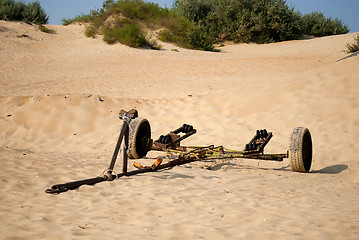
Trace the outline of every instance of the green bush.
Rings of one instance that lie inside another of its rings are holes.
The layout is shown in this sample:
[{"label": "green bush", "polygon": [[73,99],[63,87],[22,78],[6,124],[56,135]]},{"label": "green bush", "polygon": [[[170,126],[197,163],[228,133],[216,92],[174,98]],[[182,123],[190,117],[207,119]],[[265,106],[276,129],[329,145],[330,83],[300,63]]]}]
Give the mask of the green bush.
[{"label": "green bush", "polygon": [[358,52],[359,50],[359,33],[356,33],[358,34],[354,37],[354,41],[353,43],[349,43],[345,46],[347,46],[347,51],[345,52],[350,53]]},{"label": "green bush", "polygon": [[221,4],[221,1],[215,2],[217,1],[209,0],[176,0],[174,3],[174,7],[178,13],[184,16],[188,19],[197,23],[206,20],[210,12],[214,12],[216,11],[216,7]]},{"label": "green bush", "polygon": [[309,34],[317,36],[323,36],[346,33],[350,30],[338,19],[327,18],[321,13],[316,12],[302,16],[299,12],[288,6],[286,0],[176,0],[174,6],[175,10],[180,14],[192,21],[203,26],[206,30],[208,34],[218,42],[225,40],[229,40],[237,42],[252,42],[263,43],[296,39],[305,34]]},{"label": "green bush", "polygon": [[26,8],[26,4],[22,2],[16,2],[13,0],[0,0],[0,19],[5,20],[15,20],[20,21],[23,19],[23,15],[22,14],[25,8]]},{"label": "green bush", "polygon": [[257,42],[262,43],[287,40],[296,38],[301,34],[300,23],[300,14],[287,6],[285,0],[193,0],[177,0],[174,5],[178,13],[195,22],[205,27],[209,35],[216,39],[217,41],[230,40],[237,42]]},{"label": "green bush", "polygon": [[319,12],[313,12],[309,14],[305,14],[302,18],[302,26],[303,32],[304,34],[313,35],[317,37],[327,36],[332,35],[345,34],[349,32],[349,30],[348,26],[344,24],[341,20],[338,19],[326,18],[323,13]]},{"label": "green bush", "polygon": [[97,30],[95,26],[93,25],[95,24],[91,24],[87,26],[86,25],[85,33],[84,31],[85,36],[91,38],[89,37],[94,38],[96,36],[97,32]]},{"label": "green bush", "polygon": [[126,17],[130,18],[131,19],[139,19],[153,22],[157,20],[162,17],[165,13],[164,9],[160,8],[158,4],[148,2],[144,2],[141,0],[132,0],[130,1],[126,0],[121,0],[114,4],[109,8],[115,11],[118,11]]},{"label": "green bush", "polygon": [[287,6],[285,1],[279,0],[269,0],[265,1],[257,0],[248,1],[237,20],[237,30],[235,34],[233,34],[234,38],[233,40],[241,42],[249,42],[266,43],[296,39],[301,35],[300,20],[300,14]]},{"label": "green bush", "polygon": [[48,23],[48,17],[44,10],[42,8],[39,2],[37,1],[26,4],[22,2],[16,2],[13,0],[0,0],[0,19],[4,20],[8,20],[25,21],[34,23],[39,24],[44,24]]},{"label": "green bush", "polygon": [[44,24],[48,23],[48,17],[38,1],[34,1],[36,2],[32,2],[28,3],[26,7],[23,12],[23,19],[26,21],[32,22],[38,24]]},{"label": "green bush", "polygon": [[198,25],[193,25],[188,22],[189,26],[183,23],[178,26],[172,28],[172,31],[165,29],[160,32],[159,39],[165,42],[172,42],[182,47],[192,49],[208,51],[219,51],[214,48],[213,44],[214,42],[212,38],[208,35],[206,31],[202,26]]},{"label": "green bush", "polygon": [[106,30],[104,34],[104,41],[110,44],[115,44],[113,43],[119,42],[128,46],[133,47],[143,47],[147,45],[148,45],[148,43],[145,38],[141,31],[141,27],[139,25],[135,24],[126,24],[120,28],[110,29],[111,30]]}]

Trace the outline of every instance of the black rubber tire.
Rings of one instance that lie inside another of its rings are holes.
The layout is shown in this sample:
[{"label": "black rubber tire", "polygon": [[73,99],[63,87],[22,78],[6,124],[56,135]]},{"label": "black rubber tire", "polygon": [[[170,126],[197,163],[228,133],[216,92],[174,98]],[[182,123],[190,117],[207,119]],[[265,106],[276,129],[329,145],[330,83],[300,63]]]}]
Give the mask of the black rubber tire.
[{"label": "black rubber tire", "polygon": [[137,159],[145,157],[147,153],[149,150],[149,145],[151,137],[151,130],[150,125],[147,119],[142,118],[138,117],[138,118],[132,120],[130,124],[129,135],[129,152],[128,157],[132,159]]},{"label": "black rubber tire", "polygon": [[303,127],[299,127],[294,129],[291,135],[289,143],[289,150],[288,152],[289,156],[289,160],[292,171],[297,172],[309,172],[312,164],[312,155],[313,151],[311,135],[309,129]]}]

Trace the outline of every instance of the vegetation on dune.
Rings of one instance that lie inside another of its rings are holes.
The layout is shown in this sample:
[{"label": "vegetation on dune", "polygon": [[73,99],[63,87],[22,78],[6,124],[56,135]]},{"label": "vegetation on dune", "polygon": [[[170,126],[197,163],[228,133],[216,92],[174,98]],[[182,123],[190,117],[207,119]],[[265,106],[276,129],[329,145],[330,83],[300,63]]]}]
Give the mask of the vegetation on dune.
[{"label": "vegetation on dune", "polygon": [[[317,37],[349,33],[349,28],[340,19],[326,18],[322,12],[314,12],[304,15],[288,6],[286,0],[176,0],[171,9],[161,7],[157,4],[140,0],[105,0],[101,9],[93,10],[88,14],[83,14],[71,19],[63,19],[63,25],[68,25],[75,22],[88,22],[85,32],[86,37],[94,37],[102,34],[104,41],[110,44],[121,43],[133,47],[150,47],[154,49],[161,49],[160,45],[156,42],[156,38],[166,42],[171,42],[185,48],[212,51],[217,51],[213,44],[228,41],[246,43],[250,42],[261,43],[268,43],[296,39],[300,38],[304,34],[313,35]],[[41,31],[53,34],[55,32],[41,25],[48,23],[48,17],[38,1],[26,3],[13,0],[0,0],[0,20],[8,20],[23,21],[38,24]],[[347,44],[348,51],[355,51],[358,46],[358,42],[351,44]]]},{"label": "vegetation on dune", "polygon": [[324,36],[349,32],[349,28],[338,19],[326,18],[320,11],[304,15],[288,6],[286,0],[176,0],[172,9],[161,8],[158,4],[136,0],[108,0],[103,3],[103,8],[91,11],[89,15],[81,15],[71,19],[64,19],[62,24],[66,25],[75,22],[85,22],[89,23],[85,32],[86,36],[91,37],[101,34],[106,42],[113,44],[117,42],[136,47],[150,46],[155,48],[156,43],[148,39],[147,32],[156,30],[158,39],[167,42],[171,42],[186,48],[215,51],[214,44],[225,41],[266,43],[296,39],[300,38],[304,33],[316,36]]},{"label": "vegetation on dune", "polygon": [[147,43],[146,39],[143,34],[142,34],[140,25],[131,23],[127,24],[124,24],[122,27],[118,28],[110,29],[106,29],[104,33],[104,39],[107,43],[112,44],[118,42],[127,45],[131,47],[138,47],[146,45]]},{"label": "vegetation on dune", "polygon": [[79,15],[74,18],[68,19],[62,19],[63,25],[66,26],[71,24],[75,22],[89,22],[93,20],[96,16],[97,15],[97,11],[91,10],[91,13],[89,14],[83,14]]},{"label": "vegetation on dune", "polygon": [[218,41],[225,40],[230,40],[236,42],[246,42],[267,43],[286,40],[297,39],[304,34],[308,34],[316,36],[324,36],[338,34],[348,33],[350,29],[338,19],[326,18],[321,12],[315,12],[302,16],[301,13],[288,6],[285,0],[176,0],[174,6],[177,12],[194,22],[205,27],[209,34]]},{"label": "vegetation on dune", "polygon": [[55,30],[51,29],[48,28],[41,24],[38,25],[40,31],[47,33],[55,34],[57,32]]},{"label": "vegetation on dune", "polygon": [[359,33],[356,33],[358,34],[354,37],[354,41],[351,43],[347,43],[347,51],[345,52],[350,53],[358,52],[359,50]]},{"label": "vegetation on dune", "polygon": [[203,26],[207,30],[209,35],[219,41],[228,40],[236,42],[249,42],[264,43],[294,39],[301,35],[300,22],[300,14],[287,6],[285,1],[279,0],[177,0],[174,5],[177,12],[194,22]]},{"label": "vegetation on dune", "polygon": [[104,39],[107,43],[112,44],[119,42],[134,47],[143,47],[148,46],[155,49],[161,48],[156,41],[147,36],[148,32],[160,29],[158,38],[164,41],[172,42],[180,46],[188,48],[213,51],[215,50],[213,46],[214,42],[203,33],[201,28],[184,17],[179,15],[170,9],[160,7],[158,4],[147,2],[140,0],[120,0],[116,2],[108,0],[103,3],[103,8],[97,10],[93,10],[90,14],[78,16],[73,19],[64,19],[62,24],[66,25],[75,22],[87,22],[89,24],[85,31],[85,35],[89,37],[93,37],[99,34],[104,35]]},{"label": "vegetation on dune", "polygon": [[349,32],[349,28],[340,20],[338,19],[326,18],[323,13],[319,12],[313,12],[310,14],[305,14],[302,18],[302,24],[303,32],[304,34],[313,35],[317,37],[332,35],[345,34]]},{"label": "vegetation on dune", "polygon": [[29,22],[37,24],[44,24],[48,23],[48,17],[46,13],[38,1],[32,2],[27,3],[29,4],[25,4],[24,2],[12,0],[0,0],[0,20],[9,20],[22,21]]}]

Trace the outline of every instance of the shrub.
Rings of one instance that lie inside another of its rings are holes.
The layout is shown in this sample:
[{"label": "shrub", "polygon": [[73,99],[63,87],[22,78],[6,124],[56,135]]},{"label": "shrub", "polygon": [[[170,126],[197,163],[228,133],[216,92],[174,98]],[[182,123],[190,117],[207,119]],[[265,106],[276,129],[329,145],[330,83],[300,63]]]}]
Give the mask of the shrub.
[{"label": "shrub", "polygon": [[323,36],[348,33],[349,31],[348,27],[339,19],[326,18],[321,12],[315,12],[302,16],[299,12],[288,6],[285,0],[176,0],[174,6],[176,12],[192,21],[205,27],[208,34],[218,42],[225,40],[231,40],[237,42],[252,42],[263,43],[296,39],[303,34],[308,34],[318,36]]},{"label": "shrub", "polygon": [[349,30],[348,26],[344,24],[341,20],[338,19],[326,18],[323,13],[319,12],[313,12],[309,14],[305,14],[302,18],[302,23],[303,33],[306,34],[313,35],[317,37],[332,35],[345,34],[349,32]]},{"label": "shrub", "polygon": [[154,39],[147,40],[140,25],[127,19],[123,19],[123,20],[119,27],[107,29],[104,30],[104,36],[103,40],[109,44],[114,44],[119,42],[128,46],[133,47],[149,47],[156,50],[160,50],[162,46],[157,43]]},{"label": "shrub", "polygon": [[190,25],[185,29],[182,25],[178,30],[173,33],[167,29],[161,31],[159,37],[161,41],[168,42],[172,42],[182,47],[187,48],[199,50],[210,51],[217,51],[213,45],[213,41],[203,28],[202,26],[198,25]]},{"label": "shrub", "polygon": [[105,31],[104,37],[104,41],[110,44],[113,44],[117,42],[127,45],[131,47],[142,47],[148,44],[144,36],[141,31],[141,27],[139,25],[135,24],[126,24],[120,28],[110,29]]},{"label": "shrub", "polygon": [[347,51],[345,52],[349,53],[353,53],[359,51],[359,33],[357,33],[357,34],[354,38],[354,42],[352,43],[347,43],[346,48],[347,46]]},{"label": "shrub", "polygon": [[199,24],[197,25],[192,26],[194,27],[189,28],[188,37],[186,38],[185,45],[188,44],[189,48],[196,46],[193,48],[199,50],[212,51],[219,51],[214,48],[213,44],[214,42],[212,38],[207,32],[205,28],[201,25]]},{"label": "shrub", "polygon": [[296,39],[301,35],[300,20],[300,14],[287,6],[285,1],[279,0],[269,0],[265,1],[257,0],[247,2],[238,17],[237,22],[237,27],[236,32],[232,34],[233,38],[232,40],[242,42],[249,42],[266,43]]},{"label": "shrub", "polygon": [[114,4],[109,7],[109,8],[115,11],[120,11],[122,15],[131,19],[139,19],[153,22],[157,20],[162,17],[165,13],[165,11],[161,8],[160,8],[158,4],[148,2],[144,2],[141,0],[121,0]]},{"label": "shrub", "polygon": [[97,31],[95,26],[93,25],[95,24],[91,24],[87,26],[86,27],[85,31],[84,33],[86,37],[90,37],[94,38],[96,35],[96,31]]},{"label": "shrub", "polygon": [[13,0],[0,0],[0,19],[7,20],[26,21],[38,24],[44,24],[48,23],[48,17],[38,1],[28,3],[27,6],[25,3],[21,2],[16,2]]},{"label": "shrub", "polygon": [[300,14],[287,6],[285,0],[194,0],[175,0],[175,7],[177,12],[198,24],[203,25],[210,36],[218,41],[227,40],[232,40],[238,42],[250,42],[250,41],[262,43],[287,40],[296,38],[301,34],[300,23]]},{"label": "shrub", "polygon": [[26,21],[32,22],[38,24],[44,24],[48,23],[48,17],[38,1],[34,1],[36,2],[32,2],[28,3],[26,7],[23,12],[23,19]]},{"label": "shrub", "polygon": [[22,2],[16,2],[13,0],[0,0],[0,19],[5,20],[14,20],[21,21],[23,18],[23,12],[26,7],[26,4]]},{"label": "shrub", "polygon": [[221,4],[219,0],[218,3],[214,3],[216,2],[212,0],[176,0],[174,4],[174,6],[178,13],[184,16],[188,19],[197,23],[201,22],[199,21],[204,21],[208,16],[210,12],[215,11],[215,6]]}]

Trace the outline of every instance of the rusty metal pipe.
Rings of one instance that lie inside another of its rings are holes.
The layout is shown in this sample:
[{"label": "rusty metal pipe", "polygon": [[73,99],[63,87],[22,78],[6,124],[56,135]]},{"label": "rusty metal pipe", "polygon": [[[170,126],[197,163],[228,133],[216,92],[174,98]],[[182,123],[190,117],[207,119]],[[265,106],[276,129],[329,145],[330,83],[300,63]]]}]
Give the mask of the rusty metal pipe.
[{"label": "rusty metal pipe", "polygon": [[61,184],[53,185],[50,189],[46,189],[45,192],[48,193],[57,194],[62,192],[66,192],[66,191],[75,189],[83,185],[91,185],[108,180],[103,177],[97,177],[93,178],[82,180]]}]

